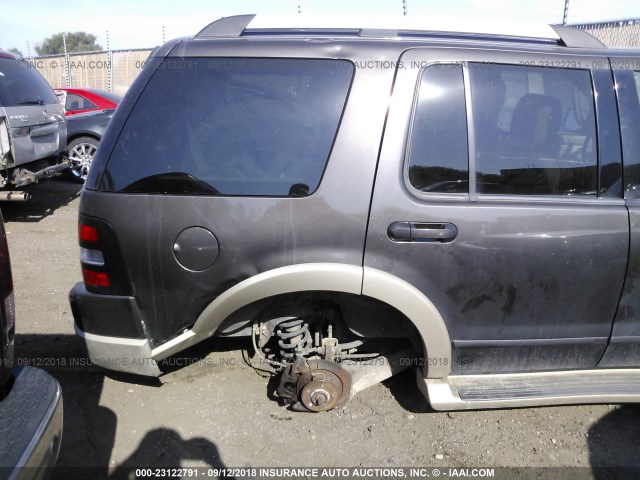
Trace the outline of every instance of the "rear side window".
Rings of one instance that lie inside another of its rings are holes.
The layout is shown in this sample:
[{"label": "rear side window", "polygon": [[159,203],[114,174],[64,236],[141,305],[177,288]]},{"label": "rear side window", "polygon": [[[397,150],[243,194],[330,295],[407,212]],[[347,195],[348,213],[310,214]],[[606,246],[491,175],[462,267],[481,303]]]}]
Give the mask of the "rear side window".
[{"label": "rear side window", "polygon": [[440,64],[425,68],[421,78],[410,143],[409,158],[409,180],[412,186],[421,192],[458,193],[468,192],[468,161],[466,113],[462,67],[457,65]]},{"label": "rear side window", "polygon": [[616,73],[616,79],[623,153],[625,194],[625,198],[640,198],[640,72],[620,71]]},{"label": "rear side window", "polygon": [[345,105],[354,69],[351,62],[336,60],[297,59],[203,58],[171,59],[162,63],[141,95],[125,124],[114,147],[102,179],[101,190],[134,193],[194,194],[248,196],[305,196],[311,194],[319,185]]},{"label": "rear side window", "polygon": [[79,95],[72,93],[67,93],[66,97],[65,106],[65,110],[70,111],[77,110],[92,109],[97,107],[94,103],[83,97]]},{"label": "rear side window", "polygon": [[102,90],[88,89],[88,91],[98,95],[107,99],[117,104],[119,104],[122,100],[122,96],[119,95],[112,92],[104,91]]},{"label": "rear side window", "polygon": [[49,105],[58,103],[57,98],[51,87],[41,75],[33,68],[28,63],[23,61],[0,58],[0,106],[9,107],[27,105]]},{"label": "rear side window", "polygon": [[593,92],[590,72],[583,70],[469,63],[469,67],[476,150],[476,188],[478,193],[528,195],[597,195],[597,150]]},{"label": "rear side window", "polygon": [[[475,182],[475,191],[480,194],[535,195],[597,195],[598,166],[595,112],[591,73],[586,70],[478,63],[434,65],[426,68],[421,77],[409,143],[408,164],[409,183],[420,192],[468,194],[470,181]],[[463,70],[466,65],[468,71],[471,112],[467,111]],[[467,118],[471,118],[474,135],[472,143],[476,155],[470,159]],[[469,161],[475,168],[475,178],[469,178]]]}]

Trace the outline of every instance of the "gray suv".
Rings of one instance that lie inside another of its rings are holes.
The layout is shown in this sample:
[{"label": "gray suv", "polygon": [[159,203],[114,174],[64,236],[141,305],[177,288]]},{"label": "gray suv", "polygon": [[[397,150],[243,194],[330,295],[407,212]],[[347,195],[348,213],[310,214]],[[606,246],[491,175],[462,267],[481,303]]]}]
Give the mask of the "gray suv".
[{"label": "gray suv", "polygon": [[407,367],[416,367],[418,385],[435,409],[491,408],[566,403],[639,402],[640,393],[640,52],[610,50],[586,33],[566,27],[512,28],[474,33],[409,21],[395,25],[307,22],[303,16],[281,22],[250,15],[217,20],[192,38],[175,40],[157,49],[127,94],[105,134],[82,195],[79,226],[83,280],[70,293],[77,333],[84,339],[92,361],[109,369],[160,376],[170,357],[210,337],[246,336],[252,347],[254,365],[280,375],[278,395],[298,410],[323,411],[344,404],[352,394]]},{"label": "gray suv", "polygon": [[[0,188],[10,189],[22,187],[40,180],[68,168],[68,163],[62,155],[66,146],[66,125],[64,117],[64,108],[49,84],[28,62],[0,49]],[[0,197],[7,197],[8,193],[0,193]]]}]

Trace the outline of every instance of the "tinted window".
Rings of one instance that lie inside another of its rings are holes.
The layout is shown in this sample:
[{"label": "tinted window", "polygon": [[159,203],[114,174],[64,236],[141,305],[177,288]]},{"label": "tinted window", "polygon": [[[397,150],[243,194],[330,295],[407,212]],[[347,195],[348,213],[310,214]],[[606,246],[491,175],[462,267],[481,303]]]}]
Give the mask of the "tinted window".
[{"label": "tinted window", "polygon": [[79,95],[71,93],[67,93],[66,97],[65,106],[65,110],[69,111],[76,110],[80,110],[96,108],[98,107],[95,104],[87,99]]},{"label": "tinted window", "polygon": [[625,193],[625,198],[640,198],[640,72],[621,71],[616,73],[616,78],[623,152]]},{"label": "tinted window", "polygon": [[22,61],[0,58],[0,105],[5,106],[34,105],[48,105],[58,103],[57,97],[50,86],[40,74],[26,62]]},{"label": "tinted window", "polygon": [[115,93],[102,90],[92,89],[87,89],[87,91],[91,92],[115,103],[118,104],[122,101],[122,96],[115,94]]},{"label": "tinted window", "polygon": [[540,195],[597,195],[597,151],[593,93],[590,73],[585,70],[499,65],[473,64],[469,65],[476,145],[476,188],[479,193],[523,194]]},{"label": "tinted window", "polygon": [[466,113],[462,67],[458,65],[435,65],[425,69],[422,75],[412,130],[409,154],[409,181],[417,189],[425,192],[462,193],[468,191],[468,161]]},{"label": "tinted window", "polygon": [[174,59],[167,60],[160,66],[139,98],[125,125],[113,150],[102,180],[102,190],[138,193],[171,193],[278,196],[306,196],[318,188],[346,100],[353,72],[353,65],[347,61],[298,59],[238,59],[208,58]]}]

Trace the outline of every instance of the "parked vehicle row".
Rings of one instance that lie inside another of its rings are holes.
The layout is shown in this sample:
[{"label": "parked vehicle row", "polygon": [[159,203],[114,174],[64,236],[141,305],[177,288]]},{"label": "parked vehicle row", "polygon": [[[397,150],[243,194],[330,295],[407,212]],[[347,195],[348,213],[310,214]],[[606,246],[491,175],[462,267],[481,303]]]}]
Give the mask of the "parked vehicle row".
[{"label": "parked vehicle row", "polygon": [[[358,391],[405,368],[417,367],[418,385],[434,408],[446,410],[596,402],[640,402],[639,198],[640,52],[609,50],[588,34],[563,27],[467,32],[453,25],[385,24],[305,23],[307,19],[275,20],[249,15],[216,20],[193,38],[175,40],[156,50],[113,116],[103,109],[68,116],[69,150],[76,156],[77,178],[87,177],[79,212],[80,261],[83,280],[69,293],[76,329],[95,365],[142,375],[161,376],[164,359],[210,337],[245,336],[258,363],[280,377],[276,394],[294,409],[318,412],[342,406]],[[50,402],[29,412],[35,429],[18,429],[49,446],[38,462],[50,464],[59,447],[60,391],[56,383],[36,370],[11,368],[14,322],[12,283],[6,242],[0,242],[0,329],[2,333],[2,415],[20,415],[22,377],[37,374]],[[39,129],[11,130],[6,126],[2,153],[11,154],[15,139]],[[94,145],[85,122],[100,125],[101,147]]]}]

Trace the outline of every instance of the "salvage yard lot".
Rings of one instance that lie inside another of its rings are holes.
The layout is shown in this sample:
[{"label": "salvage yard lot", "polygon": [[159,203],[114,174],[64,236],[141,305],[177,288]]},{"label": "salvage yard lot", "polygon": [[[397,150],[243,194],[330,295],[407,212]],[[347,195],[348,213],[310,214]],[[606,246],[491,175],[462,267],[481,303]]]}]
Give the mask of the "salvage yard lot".
[{"label": "salvage yard lot", "polygon": [[[108,372],[92,365],[84,355],[82,344],[75,335],[67,294],[80,277],[76,228],[80,190],[79,186],[54,179],[33,188],[34,199],[25,203],[4,203],[0,205],[6,223],[13,267],[17,312],[16,362],[45,368],[62,383],[64,399],[64,433],[58,467],[93,467],[93,478],[126,478],[137,467],[291,467],[295,466],[332,467],[392,467],[415,466],[440,467],[589,467],[612,466],[640,467],[640,406],[595,405],[448,413],[431,411],[416,387],[414,373],[409,371],[359,394],[343,408],[323,414],[292,413],[269,398],[268,381],[244,363],[241,349],[245,345],[237,342],[207,343],[172,360],[177,369],[158,380]],[[86,478],[85,470],[66,469],[57,471],[54,478]],[[584,478],[591,476],[590,469],[575,470]]]}]

